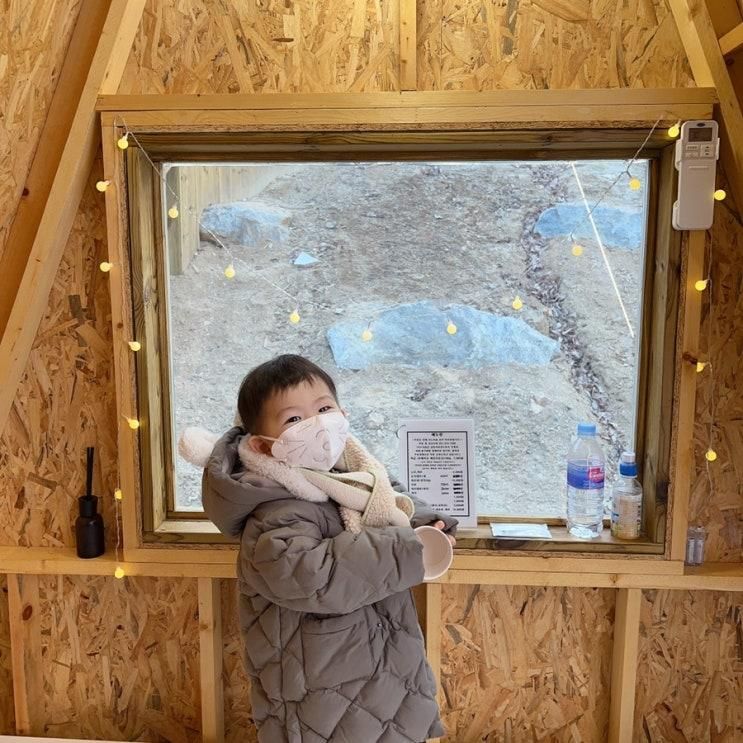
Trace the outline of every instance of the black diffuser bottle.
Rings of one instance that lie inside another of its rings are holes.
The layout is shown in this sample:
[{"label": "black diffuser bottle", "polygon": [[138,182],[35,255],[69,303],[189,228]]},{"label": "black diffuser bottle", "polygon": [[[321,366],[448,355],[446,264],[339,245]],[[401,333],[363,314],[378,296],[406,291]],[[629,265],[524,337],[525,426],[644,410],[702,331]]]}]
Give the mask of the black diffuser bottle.
[{"label": "black diffuser bottle", "polygon": [[94,449],[90,446],[87,450],[87,481],[86,494],[78,498],[79,504],[79,515],[76,522],[77,555],[81,558],[93,558],[102,555],[105,550],[103,517],[97,512],[98,498],[92,494],[93,463]]}]

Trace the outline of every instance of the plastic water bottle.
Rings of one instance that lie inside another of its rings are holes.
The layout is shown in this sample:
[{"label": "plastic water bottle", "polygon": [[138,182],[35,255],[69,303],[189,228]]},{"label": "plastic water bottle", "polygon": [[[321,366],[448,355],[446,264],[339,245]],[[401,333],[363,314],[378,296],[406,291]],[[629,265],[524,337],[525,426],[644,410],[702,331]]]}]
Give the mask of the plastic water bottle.
[{"label": "plastic water bottle", "polygon": [[641,536],[642,522],[642,488],[637,478],[637,466],[634,452],[623,452],[620,457],[619,468],[619,478],[614,484],[612,492],[612,503],[611,532],[614,537],[621,539],[637,539]]},{"label": "plastic water bottle", "polygon": [[577,426],[577,435],[567,455],[567,522],[569,533],[577,537],[587,539],[596,538],[601,534],[603,527],[605,467],[605,459],[596,435],[596,425],[582,423]]}]

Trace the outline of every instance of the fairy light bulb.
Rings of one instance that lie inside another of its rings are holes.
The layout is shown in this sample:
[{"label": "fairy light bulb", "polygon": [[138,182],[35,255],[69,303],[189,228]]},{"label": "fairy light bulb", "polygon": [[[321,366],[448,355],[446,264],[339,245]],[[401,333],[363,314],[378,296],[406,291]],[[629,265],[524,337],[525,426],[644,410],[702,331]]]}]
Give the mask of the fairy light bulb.
[{"label": "fairy light bulb", "polygon": [[114,572],[114,577],[119,580],[124,578],[126,574],[124,570],[121,566],[117,566]]},{"label": "fairy light bulb", "polygon": [[704,291],[707,288],[708,284],[708,279],[703,279],[701,280],[697,280],[694,285],[695,289],[700,292]]},{"label": "fairy light bulb", "polygon": [[174,219],[178,218],[179,214],[179,211],[176,205],[172,205],[168,210],[168,214],[169,218]]},{"label": "fairy light bulb", "polygon": [[724,200],[726,197],[726,191],[723,189],[718,189],[714,192],[713,196],[715,200],[720,201]]},{"label": "fairy light bulb", "polygon": [[113,265],[112,263],[104,261],[99,264],[99,267],[102,272],[107,273],[112,269]]},{"label": "fairy light bulb", "polygon": [[675,139],[679,136],[680,132],[680,121],[668,128],[667,132],[670,137]]},{"label": "fairy light bulb", "polygon": [[571,249],[572,255],[576,257],[580,257],[583,253],[584,252],[584,248],[580,245],[578,244],[574,244]]},{"label": "fairy light bulb", "polygon": [[636,191],[640,190],[641,186],[641,181],[637,178],[634,177],[629,180],[629,188],[634,191]]},{"label": "fairy light bulb", "polygon": [[136,430],[140,427],[140,423],[139,420],[131,418],[126,418],[127,422],[131,430]]},{"label": "fairy light bulb", "polygon": [[705,457],[708,462],[714,462],[717,458],[717,453],[711,448],[709,448],[705,454]]},{"label": "fairy light bulb", "polygon": [[296,309],[290,314],[289,319],[289,321],[293,324],[297,324],[301,321],[301,317],[297,309]]},{"label": "fairy light bulb", "polygon": [[370,328],[367,327],[367,328],[362,331],[361,337],[362,341],[366,342],[370,342],[373,338],[373,333]]},{"label": "fairy light bulb", "polygon": [[521,310],[523,306],[523,302],[519,296],[517,295],[513,301],[512,304],[513,309],[517,311]]},{"label": "fairy light bulb", "polygon": [[118,148],[122,150],[126,150],[129,145],[128,138],[128,134],[124,134],[117,140],[117,144]]},{"label": "fairy light bulb", "polygon": [[96,182],[96,189],[100,192],[105,192],[108,188],[110,184],[110,180],[100,180]]},{"label": "fairy light bulb", "polygon": [[707,365],[707,363],[706,362],[698,361],[696,363],[696,369],[697,373],[702,373]]},{"label": "fairy light bulb", "polygon": [[141,350],[141,343],[137,341],[130,341],[129,340],[128,345],[131,351],[136,352],[140,350]]},{"label": "fairy light bulb", "polygon": [[454,335],[457,333],[458,329],[456,325],[453,321],[449,320],[448,324],[447,325],[446,330],[449,335]]},{"label": "fairy light bulb", "polygon": [[224,274],[226,278],[231,279],[235,277],[236,273],[233,264],[229,264],[224,270]]},{"label": "fairy light bulb", "polygon": [[121,490],[122,489],[116,488],[114,492],[114,497],[116,501],[122,501],[123,499],[123,494]]}]

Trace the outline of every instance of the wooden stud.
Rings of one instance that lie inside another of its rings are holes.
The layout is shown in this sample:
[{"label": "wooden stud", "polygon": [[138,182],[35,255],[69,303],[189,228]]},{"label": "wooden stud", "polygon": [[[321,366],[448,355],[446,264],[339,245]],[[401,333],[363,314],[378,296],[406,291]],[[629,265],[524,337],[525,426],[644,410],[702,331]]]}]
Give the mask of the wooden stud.
[{"label": "wooden stud", "polygon": [[111,4],[69,131],[59,163],[7,324],[0,342],[0,379],[4,380],[0,388],[0,430],[5,423],[42,317],[47,305],[50,293],[80,200],[98,148],[98,134],[95,105],[98,95],[112,93],[117,89],[146,0],[112,0]]},{"label": "wooden stud", "polygon": [[640,610],[642,595],[641,589],[619,589],[616,600],[609,722],[609,743],[632,743],[639,636]]},{"label": "wooden stud", "polygon": [[[436,682],[438,702],[441,708],[443,696],[441,688],[441,652],[442,612],[442,585],[437,583],[426,583],[425,634],[426,654]],[[441,739],[432,739],[433,743]]]},{"label": "wooden stud", "polygon": [[44,718],[41,631],[41,618],[39,592],[39,581],[38,576],[10,574],[8,578],[8,594],[10,626],[11,651],[16,728],[18,734],[28,736],[32,735],[39,736],[44,734]]},{"label": "wooden stud", "polygon": [[400,89],[404,91],[414,91],[417,86],[416,78],[417,56],[417,4],[416,0],[399,0],[400,4],[399,10],[400,22]]},{"label": "wooden stud", "polygon": [[200,682],[201,694],[202,738],[205,743],[221,743],[224,739],[224,703],[222,669],[221,583],[220,579],[198,578],[198,589],[200,656]]},{"label": "wooden stud", "polygon": [[743,21],[719,39],[721,53],[725,56],[732,54],[743,46]]}]

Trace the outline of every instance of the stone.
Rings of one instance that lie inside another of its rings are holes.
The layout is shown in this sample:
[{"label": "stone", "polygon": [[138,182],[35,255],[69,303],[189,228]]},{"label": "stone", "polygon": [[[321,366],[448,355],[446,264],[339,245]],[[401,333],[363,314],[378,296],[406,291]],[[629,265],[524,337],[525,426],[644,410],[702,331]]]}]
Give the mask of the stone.
[{"label": "stone", "polygon": [[[594,210],[592,215],[603,244],[608,247],[625,250],[638,250],[643,244],[645,225],[645,217],[641,211],[633,211],[600,205]],[[576,240],[595,240],[595,234],[588,218],[588,213],[583,203],[562,203],[544,210],[540,215],[534,229],[536,233],[544,237],[568,237],[572,234]]]},{"label": "stone", "polygon": [[305,252],[301,252],[293,261],[294,265],[302,267],[309,266],[314,264],[318,262],[317,258]]},{"label": "stone", "polygon": [[202,240],[216,241],[210,232],[223,241],[246,246],[261,246],[267,242],[282,243],[288,239],[292,215],[290,211],[260,202],[243,201],[211,205],[202,211],[200,236]]},{"label": "stone", "polygon": [[[376,316],[372,324],[373,340],[364,342],[361,335],[368,324],[368,319],[339,321],[328,329],[327,336],[336,364],[339,368],[359,370],[375,365],[438,366],[464,368],[477,368],[505,364],[546,366],[558,350],[558,342],[537,331],[522,319],[485,312],[466,305],[452,305],[445,311],[431,301],[426,301],[397,305]],[[458,327],[455,335],[447,334],[447,325],[450,320]]]}]

